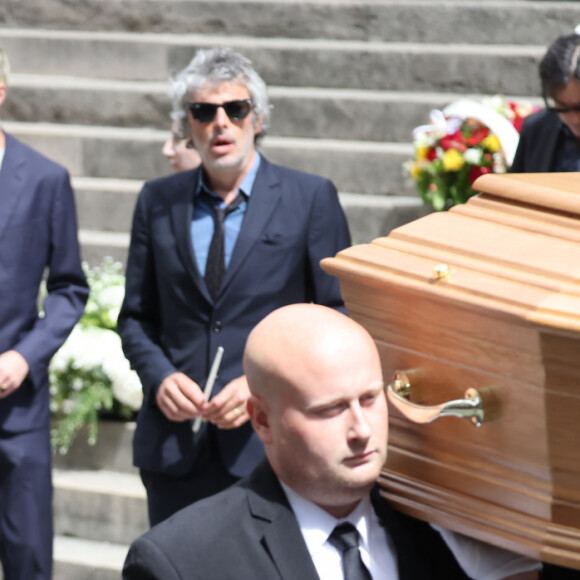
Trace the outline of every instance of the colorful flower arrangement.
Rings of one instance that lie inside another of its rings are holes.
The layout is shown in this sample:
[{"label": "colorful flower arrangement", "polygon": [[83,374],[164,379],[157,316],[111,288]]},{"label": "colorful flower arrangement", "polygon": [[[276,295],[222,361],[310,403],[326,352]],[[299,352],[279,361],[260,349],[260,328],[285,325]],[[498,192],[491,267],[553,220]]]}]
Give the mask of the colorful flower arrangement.
[{"label": "colorful flower arrangement", "polygon": [[131,420],[142,404],[142,389],[137,374],[133,371],[123,353],[120,338],[116,331],[116,322],[124,294],[125,281],[121,264],[108,257],[98,266],[90,269],[87,264],[83,264],[91,291],[83,316],[52,360],[49,367],[52,418],[51,443],[54,451],[65,455],[82,427],[87,426],[88,443],[94,445],[98,437],[98,421],[103,417],[124,420]]},{"label": "colorful flower arrangement", "polygon": [[477,192],[471,186],[479,176],[488,173],[504,173],[512,163],[524,118],[539,108],[506,100],[498,95],[477,101],[462,99],[452,103],[442,111],[432,110],[430,116],[431,124],[417,127],[413,130],[414,159],[404,165],[406,171],[413,179],[424,203],[430,204],[438,211],[463,203]]}]

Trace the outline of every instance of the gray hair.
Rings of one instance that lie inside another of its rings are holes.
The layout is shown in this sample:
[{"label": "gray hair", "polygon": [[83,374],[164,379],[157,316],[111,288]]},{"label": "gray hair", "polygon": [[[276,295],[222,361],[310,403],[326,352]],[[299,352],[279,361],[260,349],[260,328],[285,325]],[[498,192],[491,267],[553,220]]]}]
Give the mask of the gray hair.
[{"label": "gray hair", "polygon": [[256,136],[256,140],[262,137],[265,133],[265,129],[269,126],[270,110],[266,84],[253,67],[252,63],[248,58],[228,48],[199,49],[187,67],[170,80],[170,86],[169,95],[172,100],[173,106],[171,117],[178,125],[184,136],[188,136],[190,132],[187,116],[188,105],[191,95],[200,92],[206,83],[219,84],[224,82],[243,83],[249,92],[253,105],[255,115],[254,122],[261,120],[262,124],[260,133]]},{"label": "gray hair", "polygon": [[0,83],[8,85],[8,79],[10,72],[10,66],[9,62],[8,57],[1,45],[0,48]]}]

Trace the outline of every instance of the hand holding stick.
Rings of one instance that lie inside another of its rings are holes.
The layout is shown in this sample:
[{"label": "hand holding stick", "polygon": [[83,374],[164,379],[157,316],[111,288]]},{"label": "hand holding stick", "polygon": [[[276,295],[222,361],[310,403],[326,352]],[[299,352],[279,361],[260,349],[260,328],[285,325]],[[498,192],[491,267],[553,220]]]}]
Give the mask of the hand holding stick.
[{"label": "hand holding stick", "polygon": [[[207,401],[210,398],[217,375],[224,351],[224,347],[219,346],[214,357],[204,389],[204,397]],[[199,430],[203,420],[203,416],[198,416],[194,421],[192,427],[192,431],[196,434]]]}]

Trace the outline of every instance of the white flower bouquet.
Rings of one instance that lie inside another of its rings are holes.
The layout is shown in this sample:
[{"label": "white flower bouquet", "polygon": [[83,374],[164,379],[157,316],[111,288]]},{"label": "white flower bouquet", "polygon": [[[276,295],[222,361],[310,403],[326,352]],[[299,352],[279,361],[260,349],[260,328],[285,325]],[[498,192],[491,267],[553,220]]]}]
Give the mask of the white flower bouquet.
[{"label": "white flower bouquet", "polygon": [[142,389],[137,374],[133,371],[123,353],[120,339],[116,331],[116,322],[124,294],[124,277],[122,273],[122,265],[111,258],[105,258],[100,266],[91,269],[83,263],[91,291],[83,316],[59,351],[54,356],[49,367],[51,402],[51,412],[53,420],[51,439],[53,450],[63,454],[67,452],[81,428],[87,426],[89,444],[95,444],[98,436],[98,421],[102,416],[129,421],[142,404]]}]

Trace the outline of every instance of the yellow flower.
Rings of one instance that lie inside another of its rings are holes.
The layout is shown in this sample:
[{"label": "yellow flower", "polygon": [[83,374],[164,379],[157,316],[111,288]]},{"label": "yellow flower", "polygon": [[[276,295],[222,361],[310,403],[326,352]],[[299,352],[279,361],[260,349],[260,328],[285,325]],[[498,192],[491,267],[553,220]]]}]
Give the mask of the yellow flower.
[{"label": "yellow flower", "polygon": [[429,151],[429,147],[423,146],[419,146],[416,150],[416,160],[419,161],[426,159],[428,151]]},{"label": "yellow flower", "polygon": [[421,173],[421,169],[419,164],[417,163],[412,163],[408,166],[408,170],[410,175],[413,179],[418,179]]},{"label": "yellow flower", "polygon": [[491,134],[482,141],[482,145],[488,149],[492,153],[498,153],[501,149],[501,144],[498,138],[495,134]]},{"label": "yellow flower", "polygon": [[454,148],[449,148],[444,154],[442,160],[443,167],[445,171],[456,172],[462,169],[465,164],[465,161],[462,154]]}]

